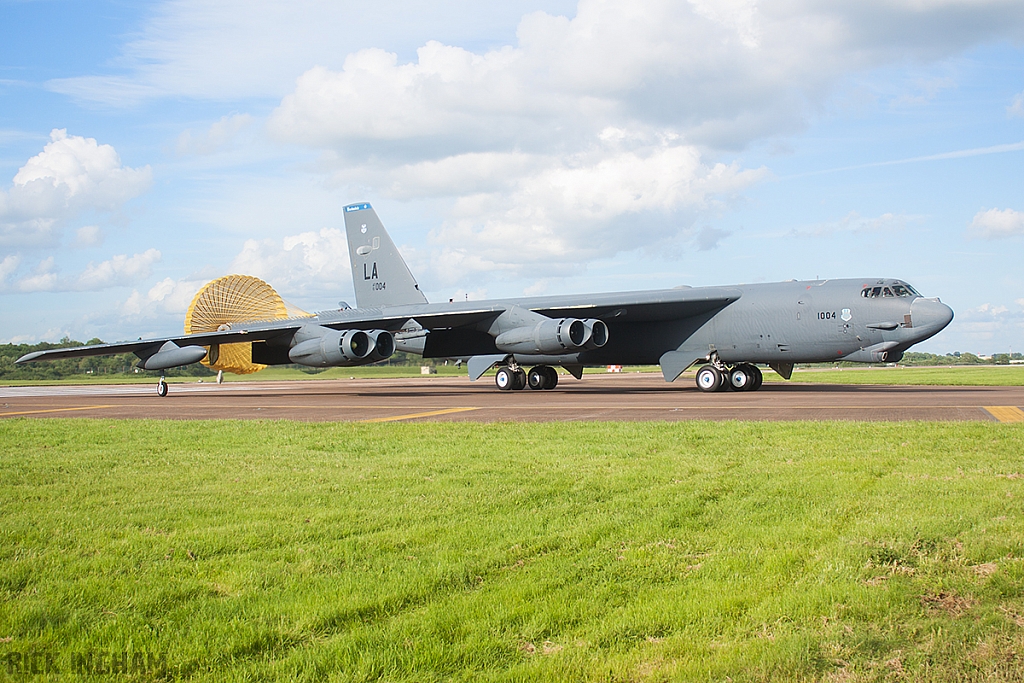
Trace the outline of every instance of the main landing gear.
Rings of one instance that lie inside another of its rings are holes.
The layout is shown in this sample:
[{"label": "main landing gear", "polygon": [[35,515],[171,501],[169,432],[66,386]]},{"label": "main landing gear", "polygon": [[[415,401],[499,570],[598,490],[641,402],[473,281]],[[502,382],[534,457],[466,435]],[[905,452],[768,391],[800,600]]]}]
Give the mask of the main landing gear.
[{"label": "main landing gear", "polygon": [[752,364],[742,363],[730,368],[716,364],[703,365],[698,371],[696,377],[696,382],[699,389],[705,392],[713,392],[730,388],[736,391],[755,391],[760,388],[763,380],[762,372]]},{"label": "main landing gear", "polygon": [[515,364],[499,366],[495,375],[495,382],[498,389],[503,391],[520,390],[529,386],[530,389],[537,390],[553,389],[558,384],[558,375],[556,370],[549,366],[536,366],[527,372]]}]

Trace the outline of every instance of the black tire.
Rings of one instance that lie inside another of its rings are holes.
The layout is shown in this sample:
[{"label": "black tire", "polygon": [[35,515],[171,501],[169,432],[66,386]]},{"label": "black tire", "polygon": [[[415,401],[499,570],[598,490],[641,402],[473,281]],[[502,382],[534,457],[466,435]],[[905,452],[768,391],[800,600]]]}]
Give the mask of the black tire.
[{"label": "black tire", "polygon": [[548,380],[548,376],[545,370],[545,366],[538,366],[531,369],[527,375],[527,385],[532,390],[542,390],[547,388]]},{"label": "black tire", "polygon": [[517,369],[514,374],[515,379],[514,384],[512,388],[515,390],[521,390],[527,387],[527,377],[526,372],[521,369]]},{"label": "black tire", "polygon": [[755,366],[751,365],[750,367],[753,371],[754,378],[754,382],[750,389],[752,391],[756,391],[761,388],[763,381],[763,375],[760,369]]},{"label": "black tire", "polygon": [[166,397],[168,391],[168,387],[166,382],[162,379],[158,382],[157,389],[157,393],[159,397]]},{"label": "black tire", "polygon": [[704,392],[712,392],[719,391],[723,384],[723,375],[715,366],[709,365],[705,365],[698,370],[696,378],[696,382],[699,389]]},{"label": "black tire", "polygon": [[549,390],[553,389],[557,386],[558,382],[558,373],[556,369],[549,366],[545,366],[545,369],[547,376],[548,381],[544,388]]},{"label": "black tire", "polygon": [[515,389],[516,374],[506,366],[502,366],[497,369],[495,376],[495,382],[498,389],[504,391],[509,391]]},{"label": "black tire", "polygon": [[728,378],[728,382],[731,388],[736,391],[752,391],[754,383],[754,371],[753,367],[747,364],[739,364],[730,371]]}]

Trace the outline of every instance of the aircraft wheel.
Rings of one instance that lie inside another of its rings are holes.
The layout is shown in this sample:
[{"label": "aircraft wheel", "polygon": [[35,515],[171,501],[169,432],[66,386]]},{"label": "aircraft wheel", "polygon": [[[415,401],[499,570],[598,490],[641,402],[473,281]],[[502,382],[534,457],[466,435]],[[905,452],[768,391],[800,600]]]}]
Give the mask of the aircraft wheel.
[{"label": "aircraft wheel", "polygon": [[762,373],[758,367],[751,365],[750,368],[753,372],[753,377],[754,381],[749,390],[754,391],[759,390],[762,385],[763,381],[763,377]]},{"label": "aircraft wheel", "polygon": [[556,369],[549,366],[545,366],[545,372],[547,376],[547,382],[544,389],[553,389],[557,386],[558,380],[558,373]]},{"label": "aircraft wheel", "polygon": [[168,386],[166,382],[161,378],[157,386],[157,393],[159,397],[165,397],[168,392]]},{"label": "aircraft wheel", "polygon": [[514,374],[514,384],[512,388],[515,390],[520,390],[524,389],[527,385],[527,376],[526,372],[521,369],[517,369]]},{"label": "aircraft wheel", "polygon": [[717,391],[722,387],[723,381],[723,375],[717,368],[711,365],[705,365],[699,369],[696,378],[696,382],[699,389],[704,392],[713,392]]},{"label": "aircraft wheel", "polygon": [[749,391],[753,389],[754,381],[754,375],[752,366],[745,364],[740,364],[733,368],[729,374],[728,380],[732,389],[738,391]]},{"label": "aircraft wheel", "polygon": [[515,373],[507,367],[503,366],[498,368],[495,377],[495,382],[498,389],[504,391],[508,391],[514,389],[515,379]]},{"label": "aircraft wheel", "polygon": [[542,390],[547,388],[548,382],[548,375],[545,366],[538,366],[531,369],[527,375],[527,384],[531,390]]}]

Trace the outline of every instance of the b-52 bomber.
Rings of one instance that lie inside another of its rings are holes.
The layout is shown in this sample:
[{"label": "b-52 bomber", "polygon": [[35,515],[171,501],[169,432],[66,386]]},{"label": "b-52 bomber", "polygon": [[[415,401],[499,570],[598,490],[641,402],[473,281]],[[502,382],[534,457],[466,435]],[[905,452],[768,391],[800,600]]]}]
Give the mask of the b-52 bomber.
[{"label": "b-52 bomber", "polygon": [[[431,358],[464,359],[472,381],[496,366],[495,381],[498,390],[553,389],[558,382],[557,366],[581,379],[584,366],[659,364],[667,383],[675,380],[689,367],[700,362],[695,382],[701,391],[755,391],[762,385],[761,363],[789,380],[795,363],[847,361],[897,362],[912,345],[930,338],[949,324],[954,312],[936,298],[923,297],[904,280],[878,278],[793,281],[722,287],[685,287],[645,291],[429,303],[370,203],[343,207],[357,307],[288,316],[284,306],[267,306],[265,300],[231,291],[229,304],[207,309],[206,329],[189,324],[205,291],[198,293],[186,319],[186,335],[41,351],[25,355],[16,363],[131,352],[138,356],[140,369],[160,370],[201,361],[212,368],[245,373],[268,365],[299,364],[316,368],[365,365],[389,358],[397,349]],[[167,384],[161,376],[157,393],[167,395]],[[233,282],[231,276],[209,283]]]}]

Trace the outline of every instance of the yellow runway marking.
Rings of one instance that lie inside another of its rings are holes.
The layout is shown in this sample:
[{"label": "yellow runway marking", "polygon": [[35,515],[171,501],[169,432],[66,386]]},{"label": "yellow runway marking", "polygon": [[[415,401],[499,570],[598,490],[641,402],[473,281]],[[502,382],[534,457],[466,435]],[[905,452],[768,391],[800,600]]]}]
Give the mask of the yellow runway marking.
[{"label": "yellow runway marking", "polygon": [[119,407],[114,405],[99,405],[95,406],[72,407],[66,408],[48,409],[24,411],[0,413],[0,417],[36,414],[71,411],[90,410]]},{"label": "yellow runway marking", "polygon": [[1024,411],[1014,406],[983,406],[983,408],[997,420],[1004,423],[1009,423],[1024,422]]},{"label": "yellow runway marking", "polygon": [[440,415],[471,411],[479,409],[474,407],[462,407],[460,408],[453,408],[403,415],[362,420],[358,421],[364,423],[373,423],[397,421],[436,416]]}]

